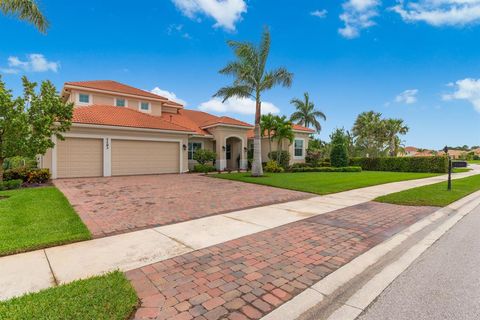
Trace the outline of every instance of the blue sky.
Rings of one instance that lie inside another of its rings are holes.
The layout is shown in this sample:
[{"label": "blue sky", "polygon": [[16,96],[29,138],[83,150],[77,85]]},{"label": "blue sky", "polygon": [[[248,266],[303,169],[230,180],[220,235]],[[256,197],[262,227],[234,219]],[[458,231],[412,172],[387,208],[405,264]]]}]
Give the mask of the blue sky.
[{"label": "blue sky", "polygon": [[264,95],[265,109],[288,115],[294,110],[288,101],[308,91],[317,107],[328,116],[320,137],[325,140],[335,127],[350,129],[356,116],[362,111],[375,110],[389,117],[400,117],[411,127],[404,144],[427,148],[440,148],[446,145],[480,145],[480,0],[424,0],[402,1],[361,0],[285,1],[263,0],[141,0],[134,3],[130,1],[63,1],[43,0],[40,4],[51,24],[47,34],[42,35],[29,25],[9,17],[0,16],[0,74],[17,95],[21,93],[20,77],[25,74],[32,80],[50,79],[60,88],[65,81],[112,79],[148,90],[158,88],[186,102],[189,109],[200,108],[218,114],[226,114],[253,123],[252,106],[248,100],[222,105],[210,99],[218,88],[232,80],[217,73],[233,57],[225,42],[230,39],[257,42],[264,26],[269,26],[272,34],[271,67],[286,66],[295,76],[292,88],[277,88]]}]

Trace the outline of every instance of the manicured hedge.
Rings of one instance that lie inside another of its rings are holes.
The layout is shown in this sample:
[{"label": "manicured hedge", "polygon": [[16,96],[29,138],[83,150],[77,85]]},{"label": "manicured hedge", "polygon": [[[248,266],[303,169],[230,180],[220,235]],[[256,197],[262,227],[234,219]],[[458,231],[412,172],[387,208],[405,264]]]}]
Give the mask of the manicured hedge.
[{"label": "manicured hedge", "polygon": [[361,172],[362,168],[358,166],[351,166],[347,167],[292,167],[289,171],[294,173],[301,172]]},{"label": "manicured hedge", "polygon": [[432,156],[428,157],[394,157],[372,158],[350,158],[350,166],[360,166],[363,170],[372,171],[382,171],[405,172],[441,173],[445,173],[448,172],[448,158],[444,156]]}]

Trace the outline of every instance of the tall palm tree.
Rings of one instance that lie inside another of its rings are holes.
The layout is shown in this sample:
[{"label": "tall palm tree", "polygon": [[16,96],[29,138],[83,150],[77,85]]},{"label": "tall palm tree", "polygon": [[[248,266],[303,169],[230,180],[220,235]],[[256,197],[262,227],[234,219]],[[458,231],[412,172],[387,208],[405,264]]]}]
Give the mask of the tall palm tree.
[{"label": "tall palm tree", "polygon": [[277,115],[276,120],[276,125],[274,129],[273,139],[277,139],[278,146],[277,149],[277,162],[280,162],[280,158],[282,151],[283,142],[286,140],[291,144],[293,143],[295,135],[294,134],[292,125],[291,121],[286,118],[286,116],[278,117]]},{"label": "tall palm tree", "polygon": [[19,19],[24,20],[33,24],[40,32],[45,33],[49,25],[49,23],[40,10],[35,0],[0,0],[0,11],[5,15],[13,15],[18,16]]},{"label": "tall palm tree", "polygon": [[261,134],[262,138],[266,132],[269,142],[269,158],[272,151],[272,140],[273,140],[272,136],[275,128],[277,124],[277,117],[271,114],[271,113],[267,113],[269,114],[263,115],[262,115],[260,120]]},{"label": "tall palm tree", "polygon": [[389,155],[393,157],[397,156],[401,145],[401,140],[399,135],[405,135],[409,130],[408,126],[404,125],[403,119],[385,119],[384,122],[385,131],[388,145]]},{"label": "tall palm tree", "polygon": [[324,113],[320,110],[316,109],[314,103],[310,101],[309,94],[308,92],[304,92],[304,101],[297,98],[292,99],[290,103],[295,106],[296,110],[291,116],[290,121],[296,122],[300,125],[307,127],[313,126],[318,134],[322,128],[318,118],[320,118],[326,121],[326,117]]},{"label": "tall palm tree", "polygon": [[261,153],[261,133],[260,122],[261,116],[262,94],[277,85],[281,85],[285,87],[290,87],[293,79],[293,74],[283,67],[269,71],[265,70],[270,50],[270,34],[267,28],[264,31],[260,45],[256,46],[250,43],[245,42],[229,41],[228,45],[233,49],[237,59],[219,71],[221,74],[234,76],[235,78],[232,85],[221,88],[214,96],[217,97],[222,97],[224,102],[230,98],[234,97],[243,98],[253,98],[256,104],[254,136],[254,157],[252,165],[252,176],[263,176]]}]

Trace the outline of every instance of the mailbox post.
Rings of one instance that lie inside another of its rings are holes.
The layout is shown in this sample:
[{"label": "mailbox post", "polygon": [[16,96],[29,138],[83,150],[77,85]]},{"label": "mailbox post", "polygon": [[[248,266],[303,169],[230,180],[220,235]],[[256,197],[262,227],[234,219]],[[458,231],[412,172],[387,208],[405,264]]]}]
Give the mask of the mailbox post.
[{"label": "mailbox post", "polygon": [[448,183],[447,190],[450,191],[451,191],[452,187],[451,175],[452,173],[452,161],[449,155],[448,154],[448,146],[445,146],[445,148],[443,150],[448,157]]}]

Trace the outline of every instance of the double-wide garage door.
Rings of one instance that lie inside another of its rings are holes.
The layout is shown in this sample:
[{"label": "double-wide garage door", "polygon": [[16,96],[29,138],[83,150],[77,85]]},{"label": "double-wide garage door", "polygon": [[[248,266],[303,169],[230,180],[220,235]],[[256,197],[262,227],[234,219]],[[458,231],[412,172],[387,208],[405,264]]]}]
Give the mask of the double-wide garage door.
[{"label": "double-wide garage door", "polygon": [[[111,150],[111,163],[106,165],[111,167],[111,172],[112,176],[174,173],[180,172],[179,160],[180,154],[179,143],[171,142],[128,140],[112,139],[110,148]],[[104,161],[103,139],[77,138],[68,138],[57,143],[57,178],[86,177],[99,177],[103,176],[104,170]]]}]

